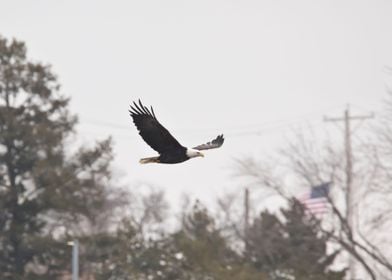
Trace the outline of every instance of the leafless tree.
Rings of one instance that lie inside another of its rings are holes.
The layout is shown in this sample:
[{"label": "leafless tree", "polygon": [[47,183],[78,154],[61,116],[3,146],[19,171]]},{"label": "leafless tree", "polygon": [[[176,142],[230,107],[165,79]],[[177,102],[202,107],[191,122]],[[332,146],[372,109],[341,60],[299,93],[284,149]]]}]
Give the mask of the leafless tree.
[{"label": "leafless tree", "polygon": [[[272,166],[263,161],[259,162],[253,159],[238,160],[237,168],[240,174],[253,178],[265,192],[272,192],[286,199],[292,199],[293,195],[298,192],[301,186],[311,187],[326,182],[333,182],[333,190],[329,198],[330,209],[330,222],[320,227],[321,231],[331,234],[331,238],[353,257],[367,273],[371,279],[378,279],[379,275],[385,275],[385,273],[392,273],[392,260],[387,258],[387,253],[372,236],[386,234],[378,229],[382,226],[380,219],[388,220],[386,216],[392,208],[380,208],[375,217],[370,212],[360,217],[353,227],[349,225],[345,212],[344,194],[345,190],[345,163],[343,150],[327,140],[322,145],[318,144],[317,138],[312,137],[305,133],[297,133],[293,140],[278,155],[279,160],[275,160]],[[354,170],[355,204],[357,213],[363,213],[368,203],[378,204],[377,196],[381,196],[386,193],[392,194],[392,187],[384,185],[392,171],[387,165],[383,165],[381,160],[375,160],[369,161],[369,152],[357,153],[355,158],[356,166]],[[392,128],[391,133],[384,131],[389,140],[391,149],[389,155],[392,155]],[[367,225],[370,220],[377,223],[379,227],[375,230]],[[384,178],[379,177],[380,170],[385,171]],[[372,198],[367,197],[370,188],[372,192]],[[375,151],[377,146],[373,144],[373,151]],[[386,156],[389,153],[381,153]],[[392,161],[387,161],[389,165]]]},{"label": "leafless tree", "polygon": [[137,228],[138,232],[143,235],[149,236],[163,233],[166,229],[163,223],[167,217],[169,208],[169,204],[166,200],[164,191],[156,188],[152,186],[147,186],[148,191],[146,193],[138,192],[133,195],[131,194],[130,200],[129,207],[126,212],[128,217]]}]

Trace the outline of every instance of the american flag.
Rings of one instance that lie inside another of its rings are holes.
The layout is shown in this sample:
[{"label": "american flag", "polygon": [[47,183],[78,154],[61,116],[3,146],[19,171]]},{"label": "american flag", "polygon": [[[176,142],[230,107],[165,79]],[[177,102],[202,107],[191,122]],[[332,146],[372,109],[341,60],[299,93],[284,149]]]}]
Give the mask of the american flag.
[{"label": "american flag", "polygon": [[328,209],[328,200],[327,198],[330,190],[330,186],[331,184],[329,181],[328,183],[324,183],[320,185],[314,186],[312,187],[310,191],[309,191],[298,198],[301,203],[305,208],[307,213],[309,213],[317,216],[326,213]]}]

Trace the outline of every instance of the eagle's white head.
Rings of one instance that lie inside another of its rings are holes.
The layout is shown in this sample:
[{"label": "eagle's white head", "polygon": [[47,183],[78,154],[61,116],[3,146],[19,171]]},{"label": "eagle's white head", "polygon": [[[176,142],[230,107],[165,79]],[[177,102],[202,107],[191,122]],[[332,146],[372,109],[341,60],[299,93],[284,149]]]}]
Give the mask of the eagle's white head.
[{"label": "eagle's white head", "polygon": [[200,150],[192,149],[188,148],[186,151],[186,155],[190,158],[199,157],[204,157],[204,154],[199,151]]}]

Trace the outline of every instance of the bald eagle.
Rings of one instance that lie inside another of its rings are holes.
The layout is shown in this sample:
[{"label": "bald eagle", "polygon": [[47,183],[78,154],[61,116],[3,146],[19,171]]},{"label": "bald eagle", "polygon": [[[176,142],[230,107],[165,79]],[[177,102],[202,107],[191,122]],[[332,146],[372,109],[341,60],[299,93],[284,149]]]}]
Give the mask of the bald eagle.
[{"label": "bald eagle", "polygon": [[153,149],[159,153],[159,156],[154,157],[142,158],[140,161],[141,164],[152,163],[160,163],[171,164],[180,163],[195,157],[204,157],[203,153],[199,151],[204,150],[218,148],[223,144],[224,140],[223,135],[219,135],[213,140],[207,143],[191,148],[187,148],[181,145],[170,133],[165,127],[160,124],[155,115],[153,108],[149,109],[143,105],[139,99],[139,103],[133,102],[129,111],[135,125],[144,141]]}]

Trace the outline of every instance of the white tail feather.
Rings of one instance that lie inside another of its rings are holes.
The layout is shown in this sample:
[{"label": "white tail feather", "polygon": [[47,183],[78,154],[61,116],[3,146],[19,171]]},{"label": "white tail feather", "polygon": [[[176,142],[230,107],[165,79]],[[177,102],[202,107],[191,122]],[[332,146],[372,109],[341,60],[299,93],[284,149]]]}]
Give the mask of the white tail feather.
[{"label": "white tail feather", "polygon": [[140,164],[154,163],[158,163],[159,162],[158,157],[151,157],[147,158],[143,158],[139,160]]}]

